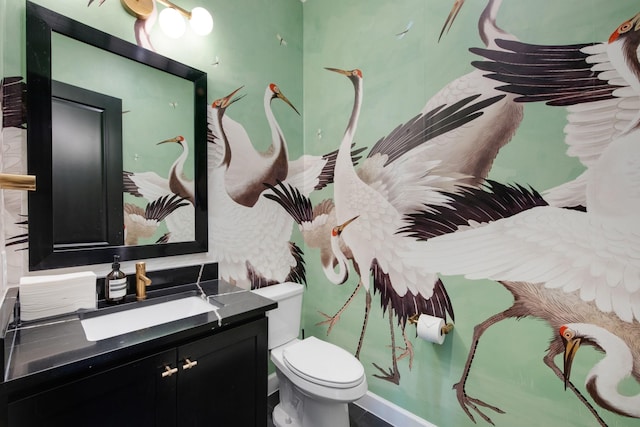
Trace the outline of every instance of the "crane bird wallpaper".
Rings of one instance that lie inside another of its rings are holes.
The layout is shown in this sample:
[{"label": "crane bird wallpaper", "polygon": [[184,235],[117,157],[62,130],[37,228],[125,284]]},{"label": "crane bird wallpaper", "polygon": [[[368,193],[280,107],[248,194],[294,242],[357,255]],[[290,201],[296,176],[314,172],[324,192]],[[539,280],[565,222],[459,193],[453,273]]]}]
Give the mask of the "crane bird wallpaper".
[{"label": "crane bird wallpaper", "polygon": [[[356,355],[365,367],[370,391],[432,426],[640,426],[640,227],[636,219],[640,204],[640,8],[633,2],[598,0],[398,0],[239,0],[232,2],[185,0],[181,7],[207,6],[214,16],[215,30],[205,38],[188,32],[178,41],[163,35],[153,16],[143,21],[129,16],[117,0],[37,1],[38,4],[208,73],[208,262],[218,262],[220,278],[249,290],[289,280],[305,284],[302,332],[336,343]],[[123,124],[129,121],[123,157],[126,244],[170,242],[193,239],[193,135],[130,103],[123,105]],[[26,173],[26,130],[21,101],[26,86],[20,20],[24,15],[24,1],[4,5],[5,38],[2,42],[2,168],[4,172]],[[4,279],[11,286],[26,272],[28,209],[25,195],[4,190],[2,244],[6,253]],[[441,346],[417,338],[416,320],[426,313],[456,325]],[[153,95],[158,107],[174,115],[189,114],[189,102],[169,87]],[[62,66],[85,77],[93,72],[74,69],[74,48]],[[140,132],[140,123],[153,125],[153,135]],[[109,84],[109,74],[94,73],[100,83]],[[163,151],[162,163],[152,156]]]}]

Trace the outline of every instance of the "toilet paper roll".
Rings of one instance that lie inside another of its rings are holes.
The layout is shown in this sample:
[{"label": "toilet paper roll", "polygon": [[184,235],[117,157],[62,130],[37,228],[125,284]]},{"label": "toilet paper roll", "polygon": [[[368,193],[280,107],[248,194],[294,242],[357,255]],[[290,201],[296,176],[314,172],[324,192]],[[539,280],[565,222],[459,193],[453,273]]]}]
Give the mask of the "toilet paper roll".
[{"label": "toilet paper roll", "polygon": [[417,324],[417,336],[429,342],[440,344],[444,343],[445,335],[442,330],[445,325],[444,319],[424,314],[419,316]]}]

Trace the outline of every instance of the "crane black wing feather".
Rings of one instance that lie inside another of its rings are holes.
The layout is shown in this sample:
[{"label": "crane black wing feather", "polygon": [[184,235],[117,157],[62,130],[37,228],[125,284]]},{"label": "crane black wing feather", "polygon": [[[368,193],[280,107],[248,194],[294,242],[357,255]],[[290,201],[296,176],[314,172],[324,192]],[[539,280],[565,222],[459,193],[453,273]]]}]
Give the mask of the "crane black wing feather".
[{"label": "crane black wing feather", "polygon": [[433,294],[429,299],[419,294],[415,296],[411,291],[407,291],[402,297],[394,290],[388,274],[384,273],[379,266],[376,260],[374,260],[371,269],[373,277],[374,293],[379,292],[381,297],[381,306],[383,310],[392,309],[397,317],[398,325],[404,328],[406,324],[407,319],[415,315],[426,314],[433,316],[442,318],[446,320],[448,315],[455,321],[453,307],[450,298],[442,282],[439,278],[434,285]]},{"label": "crane black wing feather", "polygon": [[547,203],[538,192],[533,189],[527,189],[520,185],[506,185],[487,179],[482,188],[463,187],[456,193],[445,193],[452,199],[447,206],[427,206],[422,210],[405,216],[406,226],[402,227],[398,232],[415,238],[419,240],[427,240],[437,236],[454,232],[461,226],[468,226],[470,222],[483,223],[509,217],[528,209],[539,206],[547,206]]},{"label": "crane black wing feather", "polygon": [[26,123],[26,84],[21,77],[4,77],[0,84],[0,89],[3,119],[2,124],[3,128],[14,127],[19,128],[23,128]]},{"label": "crane black wing feather", "polygon": [[286,212],[300,225],[306,222],[313,222],[313,207],[310,199],[306,197],[295,187],[290,184],[286,184],[280,181],[277,181],[277,187],[266,183],[264,185],[271,190],[273,194],[267,193],[263,193],[264,197],[274,201],[281,205]]},{"label": "crane black wing feather", "polygon": [[148,204],[145,209],[145,219],[154,219],[159,222],[165,219],[170,214],[180,207],[188,205],[189,203],[186,199],[174,194],[172,195],[166,195],[159,198]]},{"label": "crane black wing feather", "polygon": [[388,156],[386,164],[391,163],[406,153],[426,142],[470,122],[483,114],[482,110],[502,99],[506,95],[499,95],[481,100],[473,104],[469,104],[478,98],[481,94],[477,94],[465,98],[449,106],[441,105],[426,113],[417,115],[407,122],[397,127],[387,136],[378,140],[368,155],[370,157],[378,153]]},{"label": "crane black wing feather", "polygon": [[[322,156],[326,162],[318,177],[318,184],[314,188],[314,190],[320,190],[334,182],[334,171],[338,150],[335,150]],[[352,164],[357,165],[361,157],[361,153],[366,150],[367,147],[361,147],[351,151]],[[355,144],[352,144],[352,149]]]},{"label": "crane black wing feather", "polygon": [[503,86],[497,86],[498,90],[522,96],[516,98],[515,102],[536,102],[545,101],[548,105],[565,106],[614,98],[613,92],[621,87],[601,78],[601,71],[593,71],[593,64],[588,60],[590,54],[583,52],[584,48],[595,45],[595,43],[549,46],[529,44],[515,41],[497,39],[496,43],[507,51],[501,51],[477,48],[470,48],[471,52],[488,59],[488,61],[473,61],[472,65],[480,70],[489,72],[485,77],[508,84]]}]

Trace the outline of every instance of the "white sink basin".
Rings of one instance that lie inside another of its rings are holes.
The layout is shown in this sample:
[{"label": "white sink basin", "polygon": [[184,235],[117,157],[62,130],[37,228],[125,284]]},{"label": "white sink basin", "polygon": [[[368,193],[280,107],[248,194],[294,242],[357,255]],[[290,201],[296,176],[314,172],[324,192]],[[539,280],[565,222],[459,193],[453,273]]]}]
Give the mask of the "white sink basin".
[{"label": "white sink basin", "polygon": [[137,308],[133,308],[117,312],[84,319],[80,321],[88,341],[97,341],[173,321],[208,312],[214,311],[218,308],[197,296],[183,298]]}]

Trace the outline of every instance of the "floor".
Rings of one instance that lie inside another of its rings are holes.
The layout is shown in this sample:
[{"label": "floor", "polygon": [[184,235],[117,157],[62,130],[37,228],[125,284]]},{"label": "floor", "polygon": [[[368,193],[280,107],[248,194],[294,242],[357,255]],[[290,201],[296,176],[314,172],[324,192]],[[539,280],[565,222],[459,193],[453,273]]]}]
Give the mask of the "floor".
[{"label": "floor", "polygon": [[[354,404],[349,404],[349,411],[350,427],[393,427],[392,425],[382,420],[358,406]],[[279,393],[277,391],[268,397],[268,416],[267,427],[273,427],[274,425],[271,418],[271,414],[274,407],[279,403]]]}]

